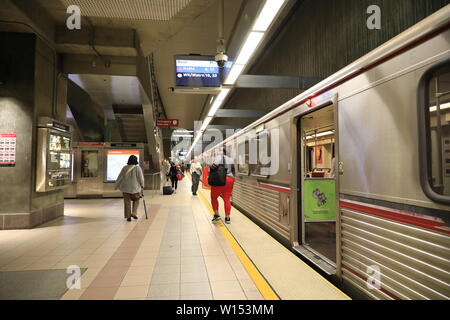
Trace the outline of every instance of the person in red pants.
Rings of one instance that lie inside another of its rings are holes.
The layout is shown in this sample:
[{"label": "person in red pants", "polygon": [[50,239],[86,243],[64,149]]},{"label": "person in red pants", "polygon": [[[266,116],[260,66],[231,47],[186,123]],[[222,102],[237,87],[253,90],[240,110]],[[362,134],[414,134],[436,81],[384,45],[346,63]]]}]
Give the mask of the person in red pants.
[{"label": "person in red pants", "polygon": [[227,172],[226,183],[224,186],[211,186],[211,201],[214,212],[214,216],[212,220],[214,222],[220,219],[218,197],[221,196],[224,202],[225,212],[225,223],[229,224],[231,221],[230,217],[231,209],[231,197],[233,189],[234,183],[234,177],[233,170],[234,168],[232,159],[226,155],[226,148],[224,147],[223,151],[223,155],[217,156],[213,163],[213,164],[217,165],[222,164],[227,168]]}]

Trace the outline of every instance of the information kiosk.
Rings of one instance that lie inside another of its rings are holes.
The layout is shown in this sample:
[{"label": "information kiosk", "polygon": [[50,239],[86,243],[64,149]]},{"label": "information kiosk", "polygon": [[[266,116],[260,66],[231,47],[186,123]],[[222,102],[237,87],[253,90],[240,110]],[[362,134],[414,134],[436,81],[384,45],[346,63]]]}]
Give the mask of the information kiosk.
[{"label": "information kiosk", "polygon": [[36,192],[46,192],[66,188],[72,183],[72,158],[73,154],[72,149],[72,126],[47,117],[41,117],[38,122],[37,166],[36,171]]}]

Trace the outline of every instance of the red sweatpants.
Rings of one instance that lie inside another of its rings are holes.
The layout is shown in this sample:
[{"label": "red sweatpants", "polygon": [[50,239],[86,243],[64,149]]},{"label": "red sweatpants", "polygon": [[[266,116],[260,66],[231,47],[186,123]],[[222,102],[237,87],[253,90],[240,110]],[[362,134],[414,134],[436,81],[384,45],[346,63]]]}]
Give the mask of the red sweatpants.
[{"label": "red sweatpants", "polygon": [[219,210],[219,208],[218,197],[221,196],[224,201],[225,212],[226,216],[229,216],[231,211],[231,196],[233,189],[234,183],[234,179],[228,176],[226,178],[226,185],[224,186],[211,186],[211,201],[214,212],[215,211]]}]

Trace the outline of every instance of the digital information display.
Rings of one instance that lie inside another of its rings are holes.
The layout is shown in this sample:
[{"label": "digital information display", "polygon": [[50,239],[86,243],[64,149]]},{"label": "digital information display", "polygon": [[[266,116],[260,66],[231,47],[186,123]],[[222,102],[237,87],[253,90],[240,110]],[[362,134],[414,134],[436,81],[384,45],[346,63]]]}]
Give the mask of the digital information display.
[{"label": "digital information display", "polygon": [[208,60],[191,60],[184,56],[184,59],[175,58],[176,72],[176,86],[191,87],[220,87],[220,71],[218,66],[214,59]]},{"label": "digital information display", "polygon": [[107,182],[115,182],[121,171],[124,166],[127,165],[128,160],[131,155],[135,155],[138,159],[139,163],[139,150],[107,150]]}]

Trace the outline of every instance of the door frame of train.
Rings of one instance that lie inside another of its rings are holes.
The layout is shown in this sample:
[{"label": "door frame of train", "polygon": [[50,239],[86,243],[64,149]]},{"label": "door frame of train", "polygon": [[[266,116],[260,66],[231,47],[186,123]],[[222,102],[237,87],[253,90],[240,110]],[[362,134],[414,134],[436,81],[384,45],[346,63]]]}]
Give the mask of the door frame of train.
[{"label": "door frame of train", "polygon": [[[291,216],[291,226],[298,226],[291,231],[291,242],[294,247],[302,248],[316,254],[318,252],[313,252],[303,246],[304,238],[303,195],[304,174],[302,165],[298,168],[301,162],[303,150],[301,136],[299,132],[300,126],[300,119],[306,115],[317,111],[326,107],[333,106],[334,110],[335,148],[335,190],[336,212],[336,263],[331,265],[335,269],[333,273],[328,270],[323,270],[328,273],[333,274],[340,278],[341,276],[341,218],[339,202],[340,198],[339,193],[340,188],[339,159],[339,140],[338,93],[328,94],[322,98],[320,97],[313,98],[317,104],[314,108],[306,107],[301,107],[292,115],[291,128],[291,143],[292,156],[290,166],[292,191],[290,196],[295,200],[291,202],[291,212],[296,213]],[[311,257],[305,256],[304,253],[299,251],[303,255],[311,261]],[[329,264],[328,260],[323,260]]]}]

